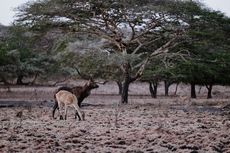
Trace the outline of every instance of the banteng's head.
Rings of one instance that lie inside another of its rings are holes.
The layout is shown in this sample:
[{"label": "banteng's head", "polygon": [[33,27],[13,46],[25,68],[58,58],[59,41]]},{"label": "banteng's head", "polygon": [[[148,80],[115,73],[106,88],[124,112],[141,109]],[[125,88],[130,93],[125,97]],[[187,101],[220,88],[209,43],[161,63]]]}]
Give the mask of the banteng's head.
[{"label": "banteng's head", "polygon": [[89,87],[90,89],[94,89],[99,87],[96,82],[92,79],[91,79],[86,83],[87,87]]},{"label": "banteng's head", "polygon": [[89,81],[84,85],[88,88],[86,89],[94,89],[99,87],[98,84],[103,84],[103,86],[106,82],[107,84],[107,81],[101,82],[95,82],[92,77],[92,76],[80,73],[80,71],[76,68],[75,68],[78,73],[81,77],[81,78],[86,79]]}]

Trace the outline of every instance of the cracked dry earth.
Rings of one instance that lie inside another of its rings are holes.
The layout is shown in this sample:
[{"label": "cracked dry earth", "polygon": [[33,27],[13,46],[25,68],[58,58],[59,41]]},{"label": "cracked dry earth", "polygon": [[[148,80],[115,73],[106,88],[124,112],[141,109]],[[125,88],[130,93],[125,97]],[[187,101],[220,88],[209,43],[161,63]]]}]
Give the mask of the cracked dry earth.
[{"label": "cracked dry earth", "polygon": [[51,117],[52,108],[43,106],[38,107],[24,107],[0,108],[0,152],[87,152],[85,153],[97,152],[101,153],[108,152],[140,153],[144,152],[151,153],[183,152],[201,153],[205,152],[212,153],[230,152],[230,122],[228,117],[219,113],[203,112],[199,112],[192,109],[188,111],[177,109],[173,109],[169,106],[165,107],[152,104],[131,104],[119,107],[114,104],[109,105],[104,105],[86,106],[82,108],[86,115],[86,121],[79,121],[74,119],[73,114],[73,110],[69,110],[67,120],[53,120]]}]

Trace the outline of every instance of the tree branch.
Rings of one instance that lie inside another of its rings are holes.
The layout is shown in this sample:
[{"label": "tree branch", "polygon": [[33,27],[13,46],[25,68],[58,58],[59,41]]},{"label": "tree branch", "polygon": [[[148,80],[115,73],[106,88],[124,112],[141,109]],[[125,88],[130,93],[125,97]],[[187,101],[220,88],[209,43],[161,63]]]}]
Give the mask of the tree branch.
[{"label": "tree branch", "polygon": [[176,46],[177,44],[178,43],[174,43],[172,46],[172,43],[178,38],[177,37],[173,38],[166,43],[161,47],[156,50],[145,59],[144,62],[143,61],[140,67],[135,76],[130,79],[133,81],[134,81],[141,77],[143,74],[143,72],[147,64],[152,57],[160,54],[167,53],[169,49]]}]

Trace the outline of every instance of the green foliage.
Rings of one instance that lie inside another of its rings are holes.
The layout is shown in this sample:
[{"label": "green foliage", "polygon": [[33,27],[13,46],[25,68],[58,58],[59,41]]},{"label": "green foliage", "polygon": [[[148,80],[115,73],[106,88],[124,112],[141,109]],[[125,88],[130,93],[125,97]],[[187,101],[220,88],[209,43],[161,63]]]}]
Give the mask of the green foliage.
[{"label": "green foliage", "polygon": [[159,60],[155,60],[150,62],[142,78],[144,80],[159,81],[164,79],[181,81],[185,83],[192,83],[202,85],[207,85],[222,84],[224,85],[229,84],[229,71],[228,69],[230,61],[229,44],[230,24],[230,19],[222,14],[223,13],[210,10],[204,7],[201,3],[194,1],[187,2],[185,1],[178,1],[178,5],[170,4],[168,10],[170,13],[174,14],[183,19],[189,26],[187,34],[187,41],[180,45],[175,48],[174,51],[185,51],[189,53],[184,58],[180,58],[174,59],[169,61],[169,66],[167,66],[168,61]]},{"label": "green foliage", "polygon": [[[205,9],[197,20],[192,22],[191,28],[189,32],[189,36],[192,41],[187,47],[191,54],[192,60],[186,62],[179,66],[179,72],[183,74],[184,78],[183,77],[183,82],[192,83],[203,85],[226,84],[228,79],[225,77],[223,77],[223,70],[226,70],[226,67],[230,61],[229,56],[229,40],[227,39],[230,33],[229,28],[229,23],[230,19],[224,16],[222,13]],[[228,77],[227,72],[229,71],[226,71],[226,74]]]},{"label": "green foliage", "polygon": [[111,54],[107,52],[98,50],[91,50],[83,52],[72,52],[68,50],[66,50],[58,53],[56,56],[57,59],[61,69],[58,72],[69,76],[74,78],[78,77],[79,79],[80,77],[76,69],[77,67],[82,74],[96,78],[100,79],[101,78],[108,80],[121,80],[122,76],[122,72],[120,68],[120,67],[124,62],[128,60],[131,64],[135,64],[137,62],[141,59],[137,57],[133,57],[136,55],[130,55],[124,56],[117,54]]},{"label": "green foliage", "polygon": [[[134,0],[122,1],[118,0],[94,1],[84,0],[80,1],[72,0],[42,0],[28,3],[19,8],[18,21],[19,23],[26,26],[35,31],[43,32],[53,29],[60,29],[64,31],[66,35],[58,38],[52,47],[51,55],[43,54],[39,57],[32,49],[30,38],[22,36],[20,32],[14,31],[14,36],[10,38],[9,45],[2,45],[0,50],[1,54],[0,58],[2,63],[13,63],[9,61],[17,62],[19,66],[15,68],[10,67],[19,74],[28,75],[36,73],[47,74],[44,76],[54,75],[78,77],[77,68],[83,73],[91,76],[95,78],[102,78],[121,81],[124,73],[121,67],[127,63],[130,65],[130,75],[137,76],[143,62],[149,56],[163,46],[174,37],[179,37],[166,47],[168,50],[162,50],[162,56],[158,55],[150,60],[142,77],[143,80],[168,80],[179,81],[204,85],[207,84],[229,84],[229,75],[222,75],[229,72],[228,68],[230,60],[229,50],[230,48],[230,20],[220,12],[213,11],[207,8],[201,3],[197,1],[161,0],[156,0],[152,1],[148,0],[140,1]],[[73,44],[78,44],[75,49]],[[44,61],[45,64],[38,65]],[[28,39],[28,43],[23,44]]]},{"label": "green foliage", "polygon": [[5,83],[10,80],[14,80],[15,78],[19,79],[17,83],[23,83],[21,79],[28,77],[32,77],[41,75],[45,75],[49,70],[51,64],[54,60],[46,54],[44,53],[38,52],[34,50],[34,46],[37,39],[32,35],[34,34],[30,32],[26,29],[20,26],[16,25],[15,25],[11,27],[10,27],[7,34],[8,34],[6,38],[5,39],[1,41],[0,50],[0,78],[5,81]]}]

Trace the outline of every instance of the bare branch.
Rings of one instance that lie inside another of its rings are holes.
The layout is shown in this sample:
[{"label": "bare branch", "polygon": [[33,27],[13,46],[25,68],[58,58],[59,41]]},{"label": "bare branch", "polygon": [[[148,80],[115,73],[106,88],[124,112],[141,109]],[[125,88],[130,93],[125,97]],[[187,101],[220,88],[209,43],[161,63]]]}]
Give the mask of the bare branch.
[{"label": "bare branch", "polygon": [[141,43],[137,38],[137,42],[139,43],[138,47],[134,50],[132,54],[136,54],[139,49],[143,46],[148,46],[148,45],[153,43],[161,39],[163,37],[158,37],[160,38],[157,38],[145,43]]},{"label": "bare branch", "polygon": [[123,42],[122,44],[122,40],[119,38],[118,38],[114,35],[109,34],[104,30],[100,28],[93,26],[95,27],[91,27],[91,29],[86,31],[86,33],[90,33],[104,39],[109,40],[107,41],[115,45],[118,49],[117,51],[123,52],[125,51],[124,48],[125,48]]},{"label": "bare branch", "polygon": [[138,46],[133,52],[132,54],[136,54],[139,49],[143,46],[143,43],[140,42],[138,38],[136,41],[137,41],[139,45]]},{"label": "bare branch", "polygon": [[[135,24],[130,21],[127,16],[128,15],[124,15],[125,19],[127,20],[128,24],[131,29],[132,33],[132,35],[130,39],[131,40],[133,40],[135,36],[136,32],[135,34]],[[133,25],[132,26],[132,24],[133,24]]]},{"label": "bare branch", "polygon": [[133,42],[136,38],[137,39],[141,37],[149,32],[155,28],[161,25],[159,24],[161,23],[157,22],[152,25],[151,24],[147,27],[146,28],[144,31],[134,37],[133,38]]},{"label": "bare branch", "polygon": [[177,45],[179,44],[175,43],[172,45],[172,43],[178,38],[176,37],[175,37],[173,38],[166,43],[164,45],[157,49],[151,54],[150,53],[150,57],[152,57],[163,53],[167,53],[170,47],[171,48],[172,48],[176,46]]},{"label": "bare branch", "polygon": [[78,69],[79,68],[74,67],[77,72],[81,78],[86,80],[93,79],[91,76],[84,74],[81,73]]},{"label": "bare branch", "polygon": [[151,58],[151,57],[162,54],[166,54],[170,48],[174,47],[179,43],[174,43],[173,45],[173,42],[178,38],[176,37],[174,38],[173,38],[166,43],[161,47],[156,50],[145,59],[142,63],[139,69],[136,74],[133,78],[130,79],[133,81],[135,81],[137,79],[141,76],[142,76],[142,75],[147,64]]}]

